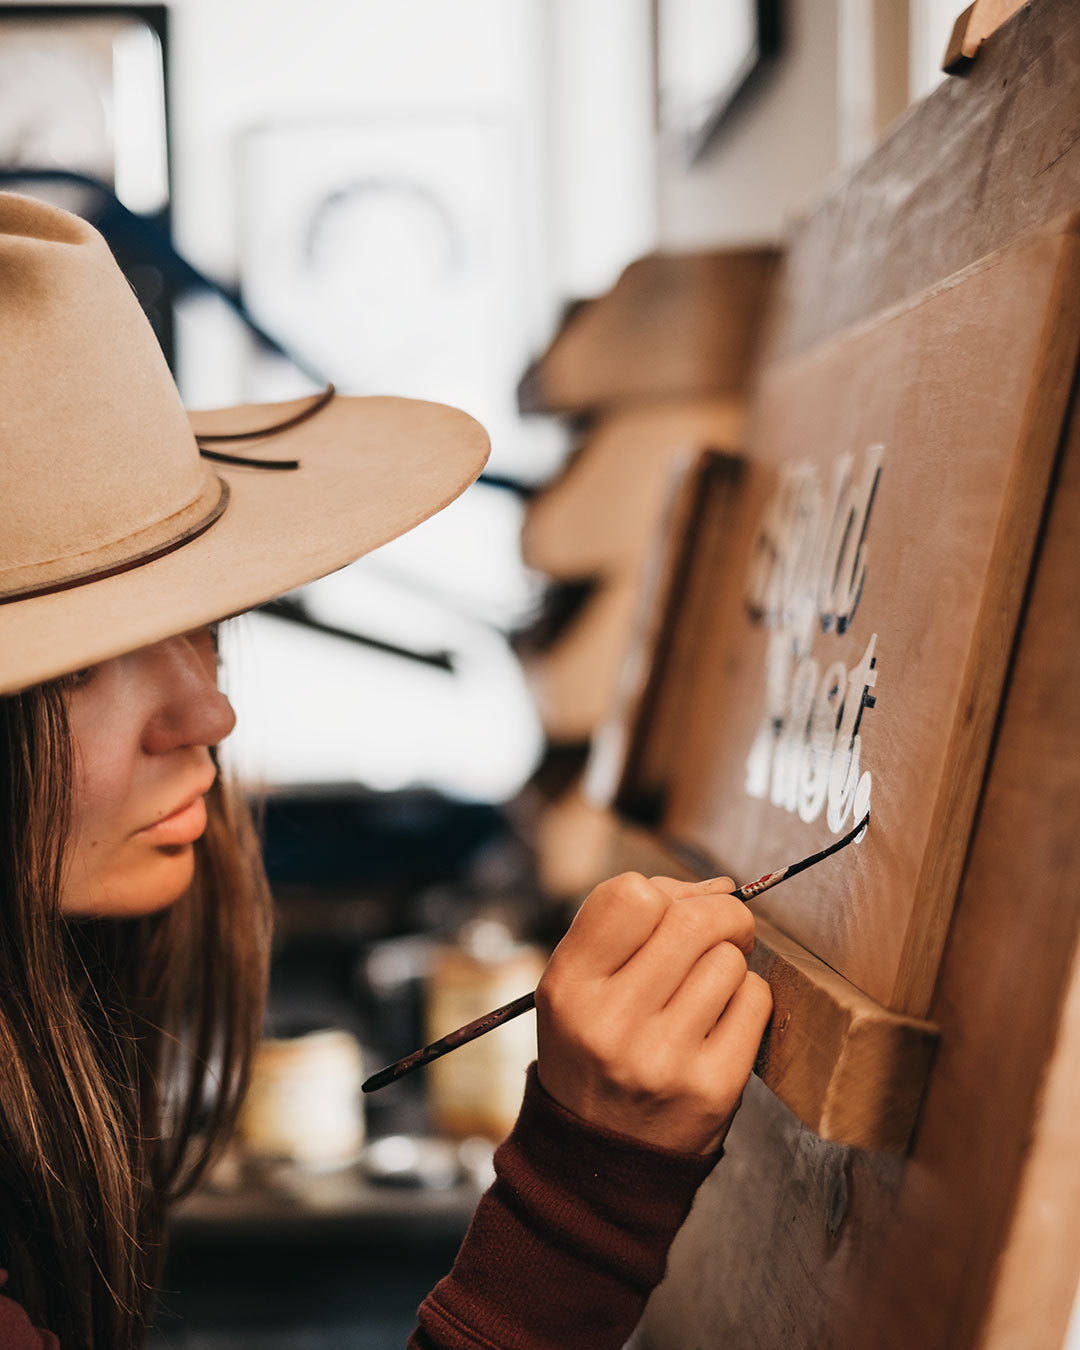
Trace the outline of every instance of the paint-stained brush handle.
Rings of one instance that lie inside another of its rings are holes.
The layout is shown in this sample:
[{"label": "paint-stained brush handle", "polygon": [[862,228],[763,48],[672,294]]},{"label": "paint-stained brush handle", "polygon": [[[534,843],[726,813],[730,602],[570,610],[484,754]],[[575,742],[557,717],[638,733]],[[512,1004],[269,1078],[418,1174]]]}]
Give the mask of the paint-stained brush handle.
[{"label": "paint-stained brush handle", "polygon": [[535,992],[530,992],[449,1033],[442,1038],[416,1051],[373,1075],[362,1084],[362,1092],[373,1092],[457,1048],[474,1040],[506,1022],[533,1009],[535,1005]]},{"label": "paint-stained brush handle", "polygon": [[765,875],[755,881],[736,887],[732,894],[741,901],[746,902],[783,881],[814,865],[842,849],[857,839],[868,826],[870,817],[868,811],[861,821],[851,831],[828,847],[806,858]]},{"label": "paint-stained brush handle", "polygon": [[[535,990],[490,1012],[379,1071],[362,1083],[362,1092],[367,1093],[375,1091],[463,1045],[467,1044],[508,1021],[533,1009],[535,1005]],[[838,851],[855,840],[868,825],[868,813],[853,830],[830,846],[802,860],[767,874],[755,881],[736,888],[731,894],[744,903]]]}]

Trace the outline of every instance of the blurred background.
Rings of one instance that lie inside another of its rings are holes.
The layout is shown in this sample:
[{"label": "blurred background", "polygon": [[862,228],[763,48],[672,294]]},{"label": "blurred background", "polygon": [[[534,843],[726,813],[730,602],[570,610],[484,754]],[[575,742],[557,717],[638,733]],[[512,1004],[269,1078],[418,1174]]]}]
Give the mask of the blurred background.
[{"label": "blurred background", "polygon": [[739,449],[746,383],[774,263],[790,221],[936,83],[958,0],[207,0],[163,5],[0,5],[0,182],[79,211],[103,230],[151,319],[189,407],[285,399],[323,387],[439,399],[468,409],[490,429],[493,453],[484,478],[447,511],[369,558],[226,627],[223,678],[240,716],[227,759],[264,814],[266,859],[279,912],[267,1037],[234,1153],[177,1219],[155,1344],[186,1350],[401,1346],[418,1300],[448,1267],[489,1173],[492,1145],[512,1123],[535,1036],[527,1018],[361,1104],[359,1080],[425,1041],[529,989],[583,894],[605,871],[616,823],[607,803],[625,757],[626,723],[674,481],[694,451]]}]

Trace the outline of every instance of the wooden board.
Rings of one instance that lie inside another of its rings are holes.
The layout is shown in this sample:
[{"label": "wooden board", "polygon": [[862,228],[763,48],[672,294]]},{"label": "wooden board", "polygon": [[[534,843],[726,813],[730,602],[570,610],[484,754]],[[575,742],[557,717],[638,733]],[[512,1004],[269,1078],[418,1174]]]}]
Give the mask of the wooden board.
[{"label": "wooden board", "polygon": [[684,690],[692,728],[664,823],[669,834],[718,858],[731,874],[743,877],[817,851],[871,807],[870,835],[846,857],[843,885],[815,870],[762,898],[759,907],[777,926],[882,1005],[923,1017],[929,1008],[1053,457],[1059,443],[1080,334],[1080,243],[1071,220],[1035,233],[838,339],[765,371],[759,392],[746,475],[733,525],[726,575],[714,577],[714,597]]},{"label": "wooden board", "polygon": [[595,729],[610,714],[638,603],[637,578],[626,578],[602,585],[588,599],[583,609],[547,648],[522,655],[525,673],[547,736],[553,742],[563,744],[586,743]]},{"label": "wooden board", "polygon": [[527,564],[557,578],[576,579],[639,572],[644,557],[653,548],[670,495],[673,472],[707,448],[735,449],[741,442],[745,409],[744,400],[728,397],[666,401],[615,411],[600,419],[584,440],[565,472],[530,504],[522,534],[522,551]]},{"label": "wooden board", "polygon": [[575,619],[542,649],[522,654],[547,735],[559,742],[585,741],[612,713],[620,673],[642,604],[642,593],[674,496],[687,467],[706,446],[736,444],[743,423],[743,404],[731,397],[650,404],[601,418],[566,472],[530,506],[522,540],[527,563],[564,580],[595,579],[599,583]]},{"label": "wooden board", "polygon": [[1018,237],[1077,207],[1080,196],[1080,132],[1075,111],[1080,104],[1080,6],[1073,0],[1040,0],[1023,8],[990,38],[965,76],[944,81],[802,222],[785,257],[773,297],[768,347],[772,359],[797,353],[953,274]]},{"label": "wooden board", "polygon": [[1042,1350],[1062,1346],[1080,1276],[1080,1159],[1075,1102],[1080,1098],[1077,997],[1080,980],[1080,801],[1076,788],[1080,740],[1080,420],[1074,410],[1069,441],[1059,467],[932,1012],[941,1040],[908,1158],[824,1143],[754,1078],[726,1143],[726,1158],[708,1180],[670,1254],[667,1278],[653,1296],[633,1345],[639,1350],[721,1346],[731,1350]]},{"label": "wooden board", "polygon": [[731,522],[745,467],[743,457],[709,450],[691,467],[672,506],[667,543],[657,552],[639,608],[636,627],[630,641],[611,718],[594,742],[588,775],[588,791],[594,800],[612,805],[621,819],[663,831],[671,785],[676,781],[693,728],[688,716],[687,681],[695,672],[695,659],[714,598],[716,579],[726,574]]},{"label": "wooden board", "polygon": [[654,254],[631,263],[608,294],[574,308],[547,351],[525,375],[518,390],[522,411],[579,413],[601,407],[653,399],[743,392],[757,352],[768,290],[775,275],[777,254],[771,247],[682,254]]},{"label": "wooden board", "polygon": [[[1074,415],[1070,439],[1055,473],[931,1013],[942,1037],[908,1158],[824,1143],[753,1077],[726,1145],[727,1156],[703,1187],[633,1344],[643,1350],[777,1350],[1042,1350],[1063,1345],[1080,1273],[1076,1196],[1080,1188],[1075,990],[1080,979],[1080,801],[1076,789],[1080,734],[1080,430]],[[935,282],[1066,210],[1080,207],[1080,9],[1073,0],[1043,0],[1024,9],[987,43],[965,79],[946,82],[831,196],[793,238],[771,351],[791,356]]]}]

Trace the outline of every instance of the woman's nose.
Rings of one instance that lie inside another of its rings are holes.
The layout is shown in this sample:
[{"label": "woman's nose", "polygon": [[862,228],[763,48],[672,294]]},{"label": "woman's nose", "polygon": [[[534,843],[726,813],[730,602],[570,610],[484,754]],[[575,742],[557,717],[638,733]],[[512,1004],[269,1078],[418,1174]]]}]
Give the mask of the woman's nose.
[{"label": "woman's nose", "polygon": [[225,739],[235,727],[236,717],[230,702],[218,687],[216,654],[213,637],[208,629],[200,632],[167,639],[148,649],[146,655],[153,665],[153,677],[156,694],[155,705],[144,729],[143,748],[149,753],[162,753],[181,746],[212,746]]}]

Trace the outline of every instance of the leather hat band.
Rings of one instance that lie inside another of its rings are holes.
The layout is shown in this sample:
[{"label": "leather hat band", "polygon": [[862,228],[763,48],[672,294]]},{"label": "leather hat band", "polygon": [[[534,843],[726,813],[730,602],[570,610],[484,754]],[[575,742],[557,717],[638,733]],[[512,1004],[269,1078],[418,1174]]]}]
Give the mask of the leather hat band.
[{"label": "leather hat band", "polygon": [[[200,536],[218,520],[225,510],[229,499],[229,487],[225,481],[215,475],[218,493],[208,509],[164,540],[156,539],[152,545],[119,560],[113,559],[103,566],[93,567],[0,592],[0,605],[55,593],[101,580],[137,568],[175,551]],[[266,470],[295,470],[301,466],[298,459],[271,460],[231,454],[206,448],[206,442],[220,443],[257,440],[281,433],[303,423],[327,405],[335,395],[334,384],[328,384],[305,409],[282,421],[265,427],[229,433],[200,435],[196,438],[202,458],[231,465]]]},{"label": "leather hat band", "polygon": [[229,500],[230,490],[224,479],[216,478],[220,490],[209,511],[163,542],[159,542],[118,562],[112,562],[104,567],[92,568],[51,581],[0,592],[0,605],[50,594],[104,579],[136,568],[175,551],[207,531],[223,513]]}]

